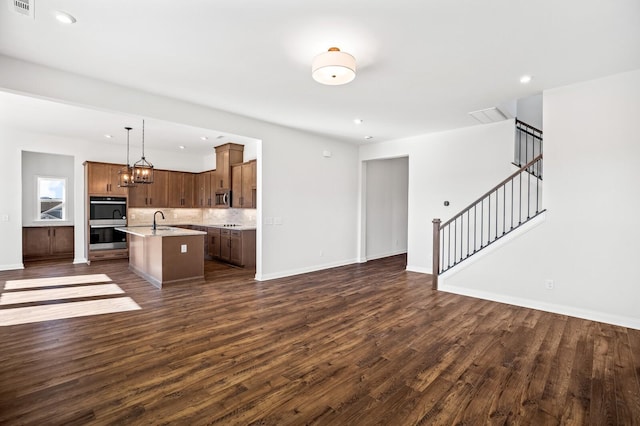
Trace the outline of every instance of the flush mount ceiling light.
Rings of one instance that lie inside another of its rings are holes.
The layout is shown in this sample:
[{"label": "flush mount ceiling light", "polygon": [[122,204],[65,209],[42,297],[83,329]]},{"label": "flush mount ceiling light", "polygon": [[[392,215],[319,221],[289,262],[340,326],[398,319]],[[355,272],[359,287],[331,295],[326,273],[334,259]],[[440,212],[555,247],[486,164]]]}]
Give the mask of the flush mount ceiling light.
[{"label": "flush mount ceiling light", "polygon": [[142,155],[141,159],[136,162],[133,166],[133,179],[134,183],[145,184],[152,184],[154,180],[154,167],[151,163],[147,161],[145,157],[144,146],[144,121],[143,119],[142,130]]},{"label": "flush mount ceiling light", "polygon": [[65,24],[72,24],[76,22],[76,18],[69,14],[65,12],[61,11],[55,11],[54,13],[57,20],[62,23]]},{"label": "flush mount ceiling light", "polygon": [[132,128],[130,127],[124,127],[127,132],[127,148],[126,165],[118,171],[118,187],[134,187],[135,185],[133,178],[133,169],[130,165],[129,160],[129,135]]},{"label": "flush mount ceiling light", "polygon": [[354,122],[354,124],[362,124],[363,122],[363,120],[358,118],[357,118],[353,120]]},{"label": "flush mount ceiling light", "polygon": [[532,78],[532,76],[530,75],[523,75],[520,79],[520,83],[525,84],[527,84],[531,82]]},{"label": "flush mount ceiling light", "polygon": [[356,77],[356,63],[355,58],[351,55],[341,51],[336,47],[331,47],[325,52],[315,57],[312,63],[312,77],[319,83],[327,85],[342,85],[350,82]]}]

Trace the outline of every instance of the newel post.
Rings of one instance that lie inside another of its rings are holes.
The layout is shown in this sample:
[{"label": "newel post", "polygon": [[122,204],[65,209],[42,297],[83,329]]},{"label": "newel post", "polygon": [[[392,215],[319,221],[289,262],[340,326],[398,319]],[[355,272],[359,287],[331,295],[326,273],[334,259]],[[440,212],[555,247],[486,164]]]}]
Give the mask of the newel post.
[{"label": "newel post", "polygon": [[440,228],[441,220],[437,218],[432,220],[433,226],[433,243],[432,266],[433,279],[432,282],[432,289],[437,291],[438,287],[438,279],[440,260]]}]

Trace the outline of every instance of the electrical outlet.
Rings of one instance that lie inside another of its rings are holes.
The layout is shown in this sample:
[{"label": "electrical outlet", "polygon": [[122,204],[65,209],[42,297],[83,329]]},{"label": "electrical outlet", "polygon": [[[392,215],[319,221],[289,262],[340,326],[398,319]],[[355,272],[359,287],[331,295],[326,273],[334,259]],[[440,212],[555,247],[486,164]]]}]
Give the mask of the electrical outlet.
[{"label": "electrical outlet", "polygon": [[320,257],[323,257],[323,252],[321,249],[319,253]]},{"label": "electrical outlet", "polygon": [[187,253],[187,244],[182,244],[181,247],[181,253]]},{"label": "electrical outlet", "polygon": [[2,214],[4,215],[0,215],[0,222],[8,222],[9,220],[9,215],[7,214]]},{"label": "electrical outlet", "polygon": [[545,288],[549,290],[553,290],[555,285],[554,281],[551,279],[547,279],[545,282]]},{"label": "electrical outlet", "polygon": [[136,217],[136,215],[135,214],[131,214],[130,216],[133,221]]}]

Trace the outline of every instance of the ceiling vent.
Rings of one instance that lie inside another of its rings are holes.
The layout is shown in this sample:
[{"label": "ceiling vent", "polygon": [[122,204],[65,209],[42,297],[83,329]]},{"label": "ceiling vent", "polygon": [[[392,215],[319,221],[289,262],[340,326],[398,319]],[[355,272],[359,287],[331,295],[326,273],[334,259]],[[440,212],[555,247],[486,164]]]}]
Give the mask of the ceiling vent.
[{"label": "ceiling vent", "polygon": [[21,15],[29,17],[34,18],[34,0],[9,0],[9,8],[15,12]]},{"label": "ceiling vent", "polygon": [[486,124],[505,120],[508,118],[508,114],[506,114],[496,107],[489,108],[471,112],[468,113],[478,121],[483,124]]}]

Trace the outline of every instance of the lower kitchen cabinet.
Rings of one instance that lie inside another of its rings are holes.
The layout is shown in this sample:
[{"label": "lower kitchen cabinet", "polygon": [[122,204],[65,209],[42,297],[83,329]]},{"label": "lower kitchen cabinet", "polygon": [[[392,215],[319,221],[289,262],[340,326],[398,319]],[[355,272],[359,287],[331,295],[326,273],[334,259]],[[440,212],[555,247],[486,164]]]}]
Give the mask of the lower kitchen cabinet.
[{"label": "lower kitchen cabinet", "polygon": [[256,247],[256,230],[238,230],[211,228],[208,235],[209,241],[209,252],[210,256],[238,266],[249,267],[255,267]]},{"label": "lower kitchen cabinet", "polygon": [[256,230],[239,231],[239,230],[222,229],[220,232],[220,259],[238,266],[252,267],[256,266]]},{"label": "lower kitchen cabinet", "polygon": [[46,227],[23,227],[23,260],[37,260],[58,258],[73,257],[74,253],[74,226],[50,226]]},{"label": "lower kitchen cabinet", "polygon": [[210,258],[214,258],[219,259],[221,256],[221,245],[220,238],[221,236],[219,228],[208,228],[207,233],[208,233],[207,237],[208,243],[208,254]]}]

